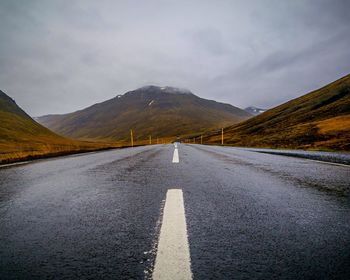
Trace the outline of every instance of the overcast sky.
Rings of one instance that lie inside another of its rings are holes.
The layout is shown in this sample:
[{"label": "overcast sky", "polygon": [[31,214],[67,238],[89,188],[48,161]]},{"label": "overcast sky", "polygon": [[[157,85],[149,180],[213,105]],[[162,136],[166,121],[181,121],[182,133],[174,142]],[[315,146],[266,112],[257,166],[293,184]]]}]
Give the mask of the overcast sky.
[{"label": "overcast sky", "polygon": [[74,111],[148,84],[173,86],[187,88],[201,97],[224,102],[240,107],[252,106],[271,107],[308,92],[350,73],[350,1],[324,0],[229,1],[185,0],[66,1],[0,0],[0,89],[15,99],[18,104],[32,116],[37,116],[50,113],[65,113]]}]

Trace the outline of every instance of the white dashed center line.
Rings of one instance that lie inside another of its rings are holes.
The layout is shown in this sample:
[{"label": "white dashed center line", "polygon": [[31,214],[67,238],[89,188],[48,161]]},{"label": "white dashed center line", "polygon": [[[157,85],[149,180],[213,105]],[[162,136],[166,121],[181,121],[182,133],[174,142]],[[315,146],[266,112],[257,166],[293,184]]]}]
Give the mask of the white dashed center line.
[{"label": "white dashed center line", "polygon": [[184,279],[182,280],[192,279],[192,275],[190,261],[190,257],[187,233],[185,213],[183,198],[183,193],[181,189],[170,189],[167,193],[161,229],[159,239],[157,253],[153,275],[152,276],[154,280],[162,280],[167,279],[175,280]]},{"label": "white dashed center line", "polygon": [[174,144],[175,147],[173,155],[173,158],[172,163],[179,163],[179,156],[177,143]]}]

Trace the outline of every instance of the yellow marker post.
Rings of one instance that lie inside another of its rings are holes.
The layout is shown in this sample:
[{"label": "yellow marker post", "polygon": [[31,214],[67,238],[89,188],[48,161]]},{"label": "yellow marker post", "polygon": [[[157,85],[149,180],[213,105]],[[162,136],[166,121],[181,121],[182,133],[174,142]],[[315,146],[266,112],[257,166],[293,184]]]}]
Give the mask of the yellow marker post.
[{"label": "yellow marker post", "polygon": [[221,145],[225,144],[224,143],[224,130],[222,127],[221,140]]},{"label": "yellow marker post", "polygon": [[131,128],[130,132],[131,138],[131,146],[133,147],[134,144],[133,139],[133,131]]},{"label": "yellow marker post", "polygon": [[152,142],[152,138],[150,134],[149,139],[149,143],[151,146]]}]

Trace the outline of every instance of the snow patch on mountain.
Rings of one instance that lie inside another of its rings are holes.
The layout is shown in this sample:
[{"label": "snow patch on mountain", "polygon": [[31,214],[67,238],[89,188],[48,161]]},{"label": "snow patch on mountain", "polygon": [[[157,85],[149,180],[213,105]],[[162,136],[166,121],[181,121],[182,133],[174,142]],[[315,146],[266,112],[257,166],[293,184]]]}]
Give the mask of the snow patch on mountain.
[{"label": "snow patch on mountain", "polygon": [[258,115],[265,112],[267,110],[265,109],[259,108],[257,107],[251,106],[244,109],[244,110],[249,113],[253,115]]}]

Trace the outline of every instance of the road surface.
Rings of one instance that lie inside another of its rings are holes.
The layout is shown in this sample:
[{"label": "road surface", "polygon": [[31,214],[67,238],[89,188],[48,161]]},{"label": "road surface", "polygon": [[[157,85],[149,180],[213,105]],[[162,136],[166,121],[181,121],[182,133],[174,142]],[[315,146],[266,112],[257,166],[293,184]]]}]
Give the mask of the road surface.
[{"label": "road surface", "polygon": [[350,279],[350,167],[236,148],[179,144],[176,150],[174,145],[155,145],[43,160],[21,165],[0,168],[0,279],[206,279]]}]

